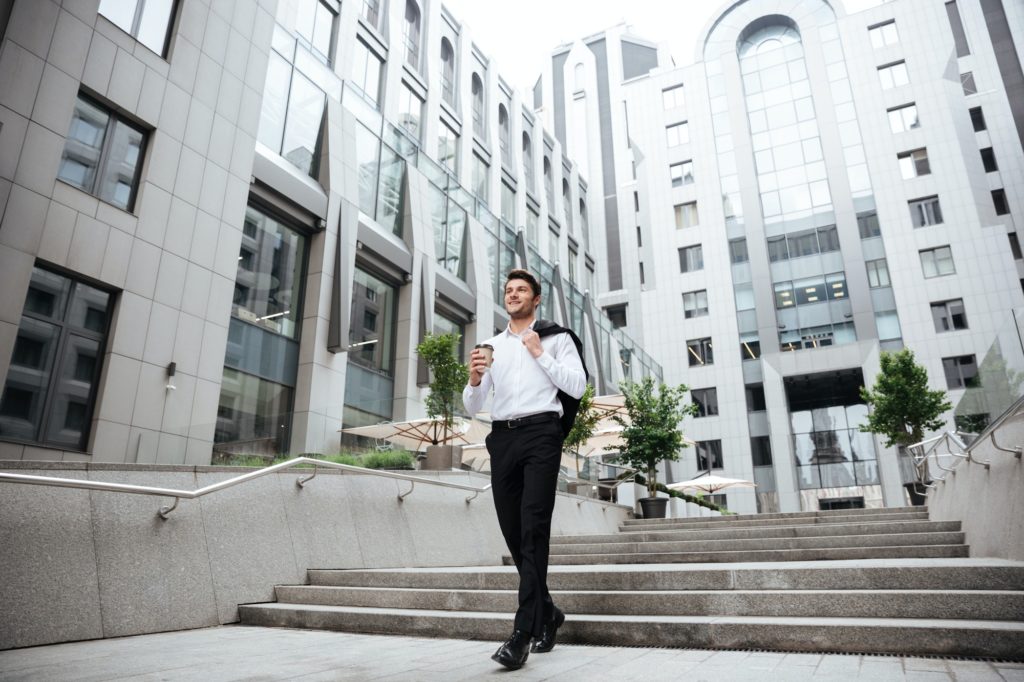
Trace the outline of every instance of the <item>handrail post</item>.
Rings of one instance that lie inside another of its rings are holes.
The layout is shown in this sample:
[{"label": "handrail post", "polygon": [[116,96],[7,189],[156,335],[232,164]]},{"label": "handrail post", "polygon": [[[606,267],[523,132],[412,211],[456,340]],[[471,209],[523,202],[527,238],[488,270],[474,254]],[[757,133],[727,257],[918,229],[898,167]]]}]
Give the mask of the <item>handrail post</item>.
[{"label": "handrail post", "polygon": [[170,507],[164,506],[160,507],[158,511],[158,515],[161,519],[166,521],[170,513],[176,509],[179,503],[180,499],[179,497],[174,497],[174,503]]},{"label": "handrail post", "polygon": [[415,481],[411,481],[409,490],[404,493],[398,494],[398,501],[403,502],[405,497],[412,493],[414,489],[415,485]]},{"label": "handrail post", "polygon": [[1022,447],[1020,446],[1010,448],[1006,448],[999,445],[995,438],[995,431],[989,433],[989,438],[993,446],[998,450],[1012,454],[1019,460],[1022,458]]},{"label": "handrail post", "polygon": [[315,463],[313,465],[313,472],[310,476],[306,477],[301,477],[296,479],[296,483],[299,488],[304,488],[304,485],[310,481],[315,478],[319,470]]}]

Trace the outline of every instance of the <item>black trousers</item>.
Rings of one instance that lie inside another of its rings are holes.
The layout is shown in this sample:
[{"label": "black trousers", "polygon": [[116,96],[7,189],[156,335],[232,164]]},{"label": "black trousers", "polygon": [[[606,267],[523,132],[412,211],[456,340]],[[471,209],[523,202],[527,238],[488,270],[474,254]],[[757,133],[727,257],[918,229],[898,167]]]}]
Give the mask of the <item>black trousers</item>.
[{"label": "black trousers", "polygon": [[525,425],[514,429],[494,428],[486,440],[491,463],[492,493],[500,528],[519,574],[519,605],[515,618],[515,628],[540,637],[544,624],[554,618],[555,609],[547,585],[551,519],[554,506],[563,437],[559,421],[554,418],[549,421]]}]

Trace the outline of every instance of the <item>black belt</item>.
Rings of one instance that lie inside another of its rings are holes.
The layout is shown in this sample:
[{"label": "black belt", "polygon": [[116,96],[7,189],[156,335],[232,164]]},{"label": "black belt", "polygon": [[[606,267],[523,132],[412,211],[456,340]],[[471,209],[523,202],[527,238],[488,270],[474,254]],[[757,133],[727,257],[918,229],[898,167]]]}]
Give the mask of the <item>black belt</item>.
[{"label": "black belt", "polygon": [[504,420],[496,420],[492,422],[492,428],[510,430],[524,426],[558,420],[560,416],[556,411],[549,411],[512,419]]}]

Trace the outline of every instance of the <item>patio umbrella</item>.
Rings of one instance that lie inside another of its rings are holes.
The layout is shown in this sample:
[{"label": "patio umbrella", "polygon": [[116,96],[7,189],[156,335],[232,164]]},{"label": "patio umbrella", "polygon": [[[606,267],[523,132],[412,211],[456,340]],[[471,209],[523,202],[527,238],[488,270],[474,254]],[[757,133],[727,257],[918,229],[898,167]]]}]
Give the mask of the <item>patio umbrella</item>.
[{"label": "patio umbrella", "polygon": [[446,430],[441,421],[427,418],[387,423],[341,429],[343,433],[388,441],[410,451],[421,451],[432,445],[467,445],[480,442],[490,432],[490,426],[475,420],[456,418],[451,431]]},{"label": "patio umbrella", "polygon": [[746,480],[723,477],[717,475],[712,474],[702,476],[686,481],[668,484],[666,487],[677,490],[694,489],[702,491],[709,494],[713,494],[723,489],[733,487],[756,487],[755,483]]}]

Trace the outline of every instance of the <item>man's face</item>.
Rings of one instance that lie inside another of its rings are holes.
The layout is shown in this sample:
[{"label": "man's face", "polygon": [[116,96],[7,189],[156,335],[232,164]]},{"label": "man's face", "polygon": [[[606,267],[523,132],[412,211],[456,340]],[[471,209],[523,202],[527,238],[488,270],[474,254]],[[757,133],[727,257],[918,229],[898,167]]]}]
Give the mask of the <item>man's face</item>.
[{"label": "man's face", "polygon": [[511,318],[519,319],[532,317],[536,308],[540,302],[540,296],[534,296],[532,287],[526,280],[512,279],[505,284],[505,307]]}]

